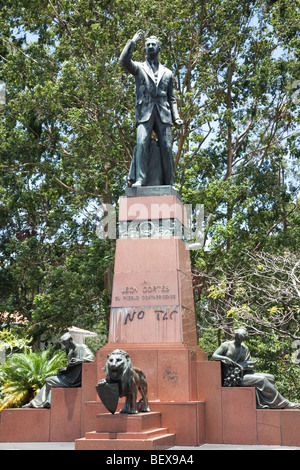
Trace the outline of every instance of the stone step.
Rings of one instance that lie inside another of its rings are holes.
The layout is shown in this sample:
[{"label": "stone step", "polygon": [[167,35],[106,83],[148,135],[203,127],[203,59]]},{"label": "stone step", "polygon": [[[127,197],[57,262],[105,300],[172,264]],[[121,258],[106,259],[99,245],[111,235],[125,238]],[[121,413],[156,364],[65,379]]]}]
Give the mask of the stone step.
[{"label": "stone step", "polygon": [[111,414],[101,414],[97,415],[96,422],[96,426],[95,430],[98,432],[119,433],[134,432],[141,432],[155,428],[161,428],[161,412],[149,412],[147,413],[142,413],[131,415],[119,413]]},{"label": "stone step", "polygon": [[106,439],[88,438],[76,439],[75,444],[75,450],[104,450],[108,451],[113,450],[130,450],[134,451],[143,450],[162,450],[167,449],[175,445],[175,434],[166,433],[161,435],[150,438],[130,439]]},{"label": "stone step", "polygon": [[116,433],[112,432],[98,432],[96,431],[88,432],[84,435],[86,439],[147,439],[163,435],[169,434],[168,428],[156,428],[138,432],[120,432]]},{"label": "stone step", "polygon": [[113,415],[108,413],[97,415],[96,421],[96,430],[85,434],[85,438],[75,440],[75,450],[153,450],[166,449],[175,445],[175,434],[169,433],[169,429],[161,426],[161,412],[151,412],[132,415],[117,413]]}]

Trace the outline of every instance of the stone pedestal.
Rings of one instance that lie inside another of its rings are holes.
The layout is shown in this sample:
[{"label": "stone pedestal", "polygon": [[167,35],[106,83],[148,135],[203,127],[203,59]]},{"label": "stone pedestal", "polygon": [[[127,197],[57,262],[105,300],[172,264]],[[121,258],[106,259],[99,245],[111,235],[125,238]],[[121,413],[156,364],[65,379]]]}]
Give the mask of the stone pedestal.
[{"label": "stone pedestal", "polygon": [[128,343],[157,344],[175,343],[183,344],[193,349],[197,347],[197,336],[193,293],[189,252],[183,238],[187,223],[184,206],[175,194],[168,194],[160,196],[125,197],[120,200],[119,219],[120,237],[117,241],[112,295],[109,337],[109,343],[128,344]]},{"label": "stone pedestal", "polygon": [[[164,403],[163,410],[169,410],[168,403],[177,403],[182,405],[193,401],[193,405],[189,408],[195,416],[191,420],[190,432],[193,436],[190,441],[194,445],[199,444],[199,435],[203,440],[203,432],[198,432],[199,412],[202,425],[203,403],[197,402],[196,365],[198,361],[207,360],[207,356],[197,344],[197,333],[189,250],[184,239],[188,228],[187,216],[183,205],[176,191],[171,187],[143,187],[126,190],[126,197],[121,198],[119,206],[119,237],[116,244],[116,248],[108,344],[97,352],[97,375],[98,379],[106,377],[103,370],[108,354],[115,349],[122,349],[129,353],[133,365],[143,370],[147,376],[149,400],[156,404],[155,411],[159,411],[159,403]],[[180,414],[181,424],[185,423],[186,418],[176,407],[176,412]],[[79,446],[90,445],[81,441]],[[91,435],[86,435],[87,440],[91,441]],[[170,417],[170,413],[164,413]]]},{"label": "stone pedestal", "polygon": [[[193,361],[206,359],[206,354],[197,346],[197,333],[189,250],[183,238],[188,224],[184,206],[173,187],[146,187],[127,190],[127,197],[121,198],[119,208],[119,237],[116,248],[109,335],[109,342],[98,354],[101,364],[106,358],[106,353],[118,348],[127,350],[134,365],[140,367],[146,373],[149,384],[149,399],[164,400],[187,400],[196,399],[193,390]],[[156,194],[161,189],[162,195]]]},{"label": "stone pedestal", "polygon": [[98,415],[96,419],[96,431],[86,433],[85,438],[76,440],[76,450],[160,450],[168,448],[175,445],[175,435],[169,432],[167,428],[162,427],[161,420],[161,413],[157,412],[152,412],[148,413],[141,413],[138,415],[124,415],[118,413],[114,415],[102,414]]}]

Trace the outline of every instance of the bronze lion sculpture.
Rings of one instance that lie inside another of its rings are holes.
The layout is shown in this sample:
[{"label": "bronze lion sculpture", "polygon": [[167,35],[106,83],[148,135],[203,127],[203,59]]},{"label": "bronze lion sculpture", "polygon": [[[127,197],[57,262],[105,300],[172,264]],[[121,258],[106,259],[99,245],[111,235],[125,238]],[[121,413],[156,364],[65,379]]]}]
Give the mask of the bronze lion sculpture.
[{"label": "bronze lion sculpture", "polygon": [[[126,397],[125,405],[119,413],[135,414],[139,412],[150,412],[147,395],[147,380],[143,371],[136,367],[133,367],[131,360],[127,352],[117,349],[107,355],[107,360],[104,369],[107,378],[99,381],[96,387],[97,392],[102,402],[111,413],[115,412],[119,397]],[[137,405],[137,393],[138,389],[141,394],[141,398]]]}]

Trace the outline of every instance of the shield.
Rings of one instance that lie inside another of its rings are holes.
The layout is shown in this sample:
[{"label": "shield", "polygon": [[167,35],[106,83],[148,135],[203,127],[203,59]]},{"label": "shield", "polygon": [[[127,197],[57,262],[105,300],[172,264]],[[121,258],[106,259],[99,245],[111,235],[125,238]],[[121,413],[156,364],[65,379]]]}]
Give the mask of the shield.
[{"label": "shield", "polygon": [[116,410],[118,404],[119,394],[119,387],[117,383],[107,383],[105,379],[101,380],[100,380],[96,386],[96,389],[97,393],[103,404],[110,413],[114,414]]}]

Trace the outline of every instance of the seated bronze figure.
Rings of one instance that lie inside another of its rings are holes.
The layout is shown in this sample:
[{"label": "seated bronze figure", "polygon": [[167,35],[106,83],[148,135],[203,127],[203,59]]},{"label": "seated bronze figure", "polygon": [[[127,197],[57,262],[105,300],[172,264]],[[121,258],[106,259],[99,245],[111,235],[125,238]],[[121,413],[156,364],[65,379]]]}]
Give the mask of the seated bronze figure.
[{"label": "seated bronze figure", "polygon": [[219,360],[222,364],[222,386],[228,386],[256,387],[256,396],[257,408],[271,408],[275,409],[292,408],[300,408],[300,403],[293,403],[286,399],[274,387],[275,379],[273,375],[265,373],[256,373],[253,366],[256,361],[252,361],[248,347],[243,342],[247,337],[247,330],[243,328],[235,330],[235,336],[234,340],[222,343],[212,356],[212,360]]}]

